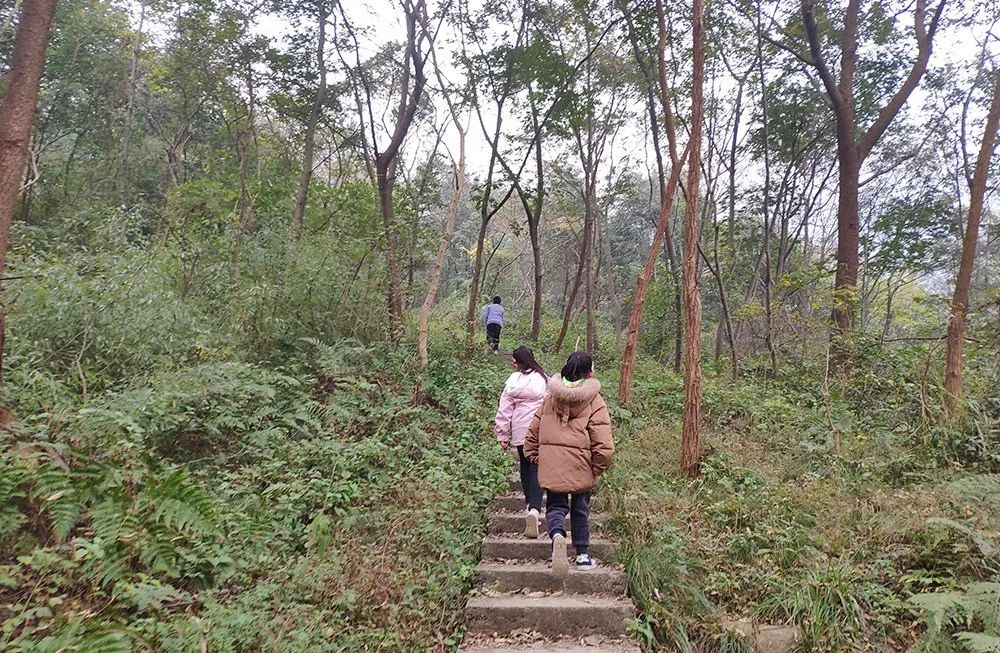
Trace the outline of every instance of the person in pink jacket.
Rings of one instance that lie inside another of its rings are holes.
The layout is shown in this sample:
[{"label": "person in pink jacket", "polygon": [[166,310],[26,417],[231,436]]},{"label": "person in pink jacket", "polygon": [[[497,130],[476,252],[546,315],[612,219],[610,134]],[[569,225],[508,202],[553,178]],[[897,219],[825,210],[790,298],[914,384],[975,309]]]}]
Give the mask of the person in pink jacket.
[{"label": "person in pink jacket", "polygon": [[515,371],[508,378],[503,389],[495,419],[495,433],[501,448],[505,450],[512,446],[517,448],[520,466],[520,476],[527,506],[525,518],[525,535],[530,538],[539,537],[540,513],[543,493],[539,485],[537,467],[524,456],[524,444],[526,435],[536,412],[543,402],[546,394],[548,377],[541,365],[535,360],[532,350],[523,345],[513,351],[511,361]]}]

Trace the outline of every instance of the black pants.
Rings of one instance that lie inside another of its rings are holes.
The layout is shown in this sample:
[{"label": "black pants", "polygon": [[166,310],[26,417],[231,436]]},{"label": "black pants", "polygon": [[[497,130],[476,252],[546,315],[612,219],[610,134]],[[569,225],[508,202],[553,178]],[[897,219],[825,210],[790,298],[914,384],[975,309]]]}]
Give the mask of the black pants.
[{"label": "black pants", "polygon": [[537,466],[527,459],[523,452],[523,445],[517,447],[520,465],[520,477],[525,497],[526,502],[529,508],[541,511],[542,503],[542,490],[539,485],[538,480],[538,471]]},{"label": "black pants", "polygon": [[578,555],[589,553],[589,505],[591,497],[591,492],[570,495],[556,493],[549,491],[547,495],[547,505],[546,516],[548,533],[552,538],[557,532],[565,536],[565,519],[568,512],[571,516],[571,523],[572,541]]},{"label": "black pants", "polygon": [[497,351],[499,346],[500,338],[502,328],[501,324],[491,323],[486,326],[487,336],[487,340],[493,351]]}]

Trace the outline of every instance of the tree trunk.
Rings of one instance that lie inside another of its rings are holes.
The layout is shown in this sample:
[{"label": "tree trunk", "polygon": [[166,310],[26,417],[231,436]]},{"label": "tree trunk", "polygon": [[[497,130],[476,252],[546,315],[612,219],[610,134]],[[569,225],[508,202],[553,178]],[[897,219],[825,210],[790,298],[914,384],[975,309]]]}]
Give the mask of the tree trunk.
[{"label": "tree trunk", "polygon": [[768,350],[771,364],[770,378],[777,378],[777,363],[775,347],[773,341],[772,284],[770,242],[773,221],[770,209],[770,169],[767,92],[767,87],[763,64],[761,12],[759,4],[757,17],[758,25],[757,54],[757,63],[761,88],[761,99],[764,175],[763,212],[763,240],[762,245],[764,256],[764,271],[765,344]]},{"label": "tree trunk", "polygon": [[[413,121],[427,81],[424,72],[424,66],[429,53],[422,52],[422,45],[425,38],[429,38],[429,32],[423,27],[418,28],[418,24],[427,20],[425,0],[404,4],[407,39],[406,54],[402,65],[400,101],[391,138],[385,150],[375,155],[375,168],[385,240],[385,253],[388,277],[387,285],[388,324],[390,341],[398,345],[403,335],[402,269],[393,201],[398,156],[404,140]],[[413,67],[412,77],[410,71],[411,63]]]},{"label": "tree trunk", "polygon": [[[491,217],[487,207],[489,195],[483,201],[480,225],[475,253],[472,276],[470,283],[469,300],[466,317],[467,326],[466,337],[466,349],[471,350],[476,326],[478,322],[478,299],[479,295],[483,261],[483,251],[486,235]],[[489,189],[490,182],[488,176],[487,183]]]},{"label": "tree trunk", "polygon": [[618,395],[619,403],[626,406],[631,400],[632,380],[638,352],[638,338],[649,284],[655,269],[656,260],[665,236],[669,229],[669,222],[679,180],[683,166],[684,156],[673,163],[667,185],[661,196],[660,205],[660,214],[643,270],[637,279],[634,293],[632,310],[626,333],[626,342],[623,350]]},{"label": "tree trunk", "polygon": [[544,169],[542,151],[542,129],[538,117],[538,112],[533,94],[530,94],[532,124],[535,135],[535,142],[536,186],[533,210],[528,217],[529,236],[532,250],[533,270],[534,274],[532,316],[532,324],[529,339],[536,342],[540,334],[542,319],[543,275],[539,229],[545,189],[544,182]]},{"label": "tree trunk", "polygon": [[125,205],[127,197],[127,178],[131,133],[133,127],[138,63],[141,52],[144,22],[147,4],[146,0],[141,0],[139,20],[130,66],[127,106],[122,136],[120,161],[117,179],[118,201],[120,205]]},{"label": "tree trunk", "polygon": [[589,211],[591,224],[590,241],[587,245],[585,291],[586,303],[586,319],[587,351],[596,355],[597,345],[596,322],[596,300],[594,254],[597,232],[596,215],[596,197],[591,193],[588,202],[592,205]]},{"label": "tree trunk", "polygon": [[585,211],[583,232],[581,242],[580,256],[576,271],[565,306],[563,321],[553,349],[557,355],[563,346],[577,296],[585,274],[588,269],[590,253],[589,248],[592,237],[591,233],[593,228],[589,205],[589,201],[585,201]]},{"label": "tree trunk", "polygon": [[733,131],[728,164],[728,197],[727,230],[727,244],[729,251],[729,256],[735,260],[736,255],[735,234],[736,212],[736,166],[739,143],[739,125],[742,114],[742,102],[745,80],[739,80],[733,118]]},{"label": "tree trunk", "polygon": [[690,157],[686,190],[685,233],[683,265],[684,302],[685,312],[685,392],[683,416],[681,471],[688,476],[696,476],[699,472],[701,456],[700,436],[701,416],[701,366],[700,357],[701,303],[698,272],[698,212],[701,134],[703,117],[703,95],[705,60],[704,6],[702,0],[693,0],[693,54],[692,103]]},{"label": "tree trunk", "polygon": [[[657,257],[662,243],[666,252],[671,274],[675,282],[675,291],[679,290],[670,234],[670,218],[676,192],[684,162],[691,146],[690,140],[683,156],[677,154],[676,134],[670,100],[670,89],[665,59],[668,35],[662,0],[657,0],[656,5],[658,21],[658,76],[661,109],[663,114],[671,162],[670,177],[664,186],[662,178],[663,164],[657,125],[652,99],[649,104],[650,126],[652,130],[654,150],[660,177],[660,198],[659,217],[644,267],[637,279],[622,358],[618,396],[619,402],[626,406],[631,400],[632,381],[638,350],[638,338],[649,284],[653,274]],[[679,329],[675,338],[675,371],[680,366]]]},{"label": "tree trunk", "polygon": [[[583,191],[584,207],[584,222],[579,261],[574,281],[566,304],[561,328],[554,346],[554,353],[559,353],[564,343],[579,289],[585,277],[588,285],[592,281],[591,250],[594,227],[594,214],[596,207],[597,161],[594,139],[592,113],[588,113],[586,120],[586,143],[578,126],[573,127],[576,139],[582,168],[584,172],[584,187]],[[585,288],[588,341],[588,348],[591,344],[592,312],[589,295]]]},{"label": "tree trunk", "polygon": [[421,373],[426,372],[428,365],[428,337],[430,313],[436,300],[446,253],[454,234],[456,221],[463,202],[466,190],[466,153],[465,148],[466,134],[457,117],[454,115],[455,125],[459,132],[459,157],[452,197],[447,210],[445,229],[440,240],[426,295],[420,311],[418,330],[418,344],[419,364]]},{"label": "tree trunk", "polygon": [[917,48],[916,56],[907,75],[897,90],[879,111],[874,121],[864,133],[858,133],[855,111],[854,80],[857,64],[859,22],[862,0],[849,0],[841,33],[839,79],[835,78],[824,58],[822,41],[814,14],[815,0],[801,0],[802,17],[809,48],[809,56],[798,54],[799,58],[814,67],[830,99],[837,125],[839,186],[837,264],[833,302],[832,320],[834,329],[832,347],[834,363],[844,371],[849,371],[851,355],[851,333],[854,327],[859,259],[858,193],[860,167],[895,118],[919,82],[927,68],[935,35],[947,0],[939,0],[927,24],[927,0],[917,0],[914,9],[914,30]]},{"label": "tree trunk", "polygon": [[606,210],[602,214],[600,242],[606,275],[609,298],[611,306],[613,326],[616,338],[623,331],[622,318],[622,307],[615,279],[613,258],[611,249],[610,224]]},{"label": "tree trunk", "polygon": [[528,223],[532,253],[533,269],[533,298],[531,331],[529,338],[533,341],[537,341],[540,334],[542,313],[543,273],[538,221],[533,220]]},{"label": "tree trunk", "polygon": [[395,180],[396,158],[387,163],[379,160],[376,164],[380,211],[382,216],[385,236],[386,258],[388,278],[387,299],[390,341],[398,342],[401,337],[402,323],[402,270],[393,202],[393,195]]},{"label": "tree trunk", "polygon": [[249,228],[253,219],[254,210],[256,199],[250,192],[248,175],[246,168],[249,162],[249,151],[252,145],[255,152],[257,163],[257,170],[256,177],[259,182],[260,174],[260,159],[259,154],[256,150],[258,141],[256,130],[256,94],[253,76],[253,67],[249,49],[245,47],[244,78],[247,89],[247,114],[244,127],[239,135],[243,142],[241,149],[240,175],[239,223],[240,233],[245,233]]},{"label": "tree trunk", "polygon": [[968,222],[964,234],[959,268],[951,306],[951,313],[947,330],[947,350],[944,399],[945,417],[954,420],[960,414],[958,409],[962,391],[962,373],[963,351],[969,294],[986,189],[987,177],[1000,122],[1000,70],[994,72],[994,91],[972,182]]},{"label": "tree trunk", "polygon": [[327,88],[327,71],[325,58],[326,24],[329,13],[328,5],[324,1],[320,3],[317,17],[319,30],[317,40],[316,58],[319,72],[319,81],[317,90],[307,123],[304,138],[303,157],[293,214],[294,237],[297,242],[301,235],[309,188],[313,172],[314,163],[315,137],[317,126],[326,102]]},{"label": "tree trunk", "polygon": [[853,132],[853,122],[838,121],[838,149],[839,183],[837,221],[838,227],[837,250],[837,266],[835,278],[832,317],[835,330],[834,363],[843,365],[850,357],[850,343],[855,311],[859,262],[859,221],[858,198],[860,163],[856,146],[853,141],[840,134],[844,132]]},{"label": "tree trunk", "polygon": [[[7,75],[6,91],[0,111],[0,277],[4,276],[11,224],[19,191],[37,106],[38,91],[45,60],[45,51],[57,0],[34,0],[23,5],[13,46],[10,69]],[[5,332],[5,305],[0,301],[0,381],[2,379]]]}]

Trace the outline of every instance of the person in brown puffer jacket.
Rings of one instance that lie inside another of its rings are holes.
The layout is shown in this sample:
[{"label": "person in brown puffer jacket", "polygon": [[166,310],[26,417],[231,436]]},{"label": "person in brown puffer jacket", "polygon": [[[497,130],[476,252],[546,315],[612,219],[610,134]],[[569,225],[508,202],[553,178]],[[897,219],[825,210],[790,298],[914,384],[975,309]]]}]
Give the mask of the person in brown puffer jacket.
[{"label": "person in brown puffer jacket", "polygon": [[593,375],[593,360],[586,352],[576,352],[570,356],[560,375],[554,375],[548,382],[548,395],[532,420],[525,442],[524,455],[538,466],[539,485],[547,491],[547,528],[553,544],[553,573],[562,577],[568,573],[565,521],[567,513],[571,514],[572,539],[576,552],[576,568],[582,571],[593,569],[597,565],[589,553],[589,506],[591,493],[600,475],[611,465],[614,451],[609,412],[606,403],[600,394],[601,384]]}]

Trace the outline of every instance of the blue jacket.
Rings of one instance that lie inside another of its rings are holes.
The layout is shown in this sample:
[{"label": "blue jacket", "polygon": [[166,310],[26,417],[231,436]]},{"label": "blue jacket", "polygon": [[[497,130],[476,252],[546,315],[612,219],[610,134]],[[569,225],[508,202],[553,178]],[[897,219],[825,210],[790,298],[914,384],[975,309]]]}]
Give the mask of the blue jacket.
[{"label": "blue jacket", "polygon": [[484,325],[495,324],[504,325],[504,310],[502,306],[498,304],[491,303],[485,307],[482,320]]}]

